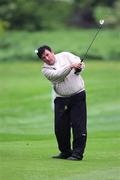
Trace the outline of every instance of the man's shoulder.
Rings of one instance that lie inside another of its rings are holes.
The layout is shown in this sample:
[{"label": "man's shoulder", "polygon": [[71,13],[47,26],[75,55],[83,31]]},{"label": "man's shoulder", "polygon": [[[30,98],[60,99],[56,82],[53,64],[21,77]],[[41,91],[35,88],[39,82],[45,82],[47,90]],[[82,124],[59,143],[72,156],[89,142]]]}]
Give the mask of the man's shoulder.
[{"label": "man's shoulder", "polygon": [[57,52],[56,57],[67,57],[72,53],[65,51],[62,52],[58,53]]}]

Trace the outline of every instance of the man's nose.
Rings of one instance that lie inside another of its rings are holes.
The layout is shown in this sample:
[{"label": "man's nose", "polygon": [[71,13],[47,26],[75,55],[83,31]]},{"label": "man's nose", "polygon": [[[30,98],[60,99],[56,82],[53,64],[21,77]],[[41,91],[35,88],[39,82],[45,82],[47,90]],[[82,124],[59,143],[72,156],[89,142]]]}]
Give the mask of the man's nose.
[{"label": "man's nose", "polygon": [[46,60],[49,60],[49,58],[50,57],[46,56]]}]

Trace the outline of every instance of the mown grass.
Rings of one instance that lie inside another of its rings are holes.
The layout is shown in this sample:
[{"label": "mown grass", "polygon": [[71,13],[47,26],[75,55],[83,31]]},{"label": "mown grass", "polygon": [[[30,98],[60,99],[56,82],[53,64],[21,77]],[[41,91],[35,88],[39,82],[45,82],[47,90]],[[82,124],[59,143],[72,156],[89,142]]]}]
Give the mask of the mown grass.
[{"label": "mown grass", "polygon": [[31,62],[27,63],[23,62],[17,62],[11,63],[9,62],[0,64],[0,180],[38,180],[43,179],[48,180],[65,180],[70,179],[93,180],[118,180],[120,176],[120,133],[120,94],[119,96],[120,86],[119,80],[120,74],[120,61],[116,62],[112,61],[108,62],[93,61],[89,62],[86,61],[86,68],[83,74],[85,81],[87,93],[88,117],[88,140],[84,160],[80,162],[74,162],[63,160],[56,160],[51,158],[51,156],[58,153],[57,146],[53,131],[53,113],[51,109],[51,85],[43,76],[40,71],[41,64],[37,62]]}]

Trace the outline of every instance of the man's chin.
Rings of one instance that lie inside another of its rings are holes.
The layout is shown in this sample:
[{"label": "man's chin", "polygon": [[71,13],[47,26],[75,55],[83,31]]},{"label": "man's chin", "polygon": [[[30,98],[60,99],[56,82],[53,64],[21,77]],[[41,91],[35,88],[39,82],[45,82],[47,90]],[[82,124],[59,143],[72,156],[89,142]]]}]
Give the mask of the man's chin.
[{"label": "man's chin", "polygon": [[54,63],[56,62],[52,61],[48,64],[50,65],[54,65]]}]

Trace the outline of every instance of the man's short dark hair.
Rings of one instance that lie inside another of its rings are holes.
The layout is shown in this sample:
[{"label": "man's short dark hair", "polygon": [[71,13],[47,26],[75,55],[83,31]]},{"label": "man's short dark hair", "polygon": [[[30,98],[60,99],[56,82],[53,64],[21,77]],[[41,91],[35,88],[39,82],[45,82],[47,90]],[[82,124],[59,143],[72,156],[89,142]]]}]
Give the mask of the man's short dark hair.
[{"label": "man's short dark hair", "polygon": [[47,50],[51,52],[52,52],[52,50],[49,46],[45,45],[42,46],[37,49],[38,50],[37,54],[40,59],[41,59],[42,56],[46,49]]}]

